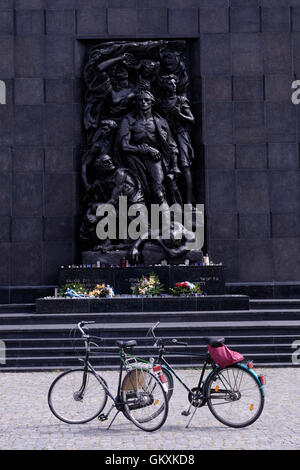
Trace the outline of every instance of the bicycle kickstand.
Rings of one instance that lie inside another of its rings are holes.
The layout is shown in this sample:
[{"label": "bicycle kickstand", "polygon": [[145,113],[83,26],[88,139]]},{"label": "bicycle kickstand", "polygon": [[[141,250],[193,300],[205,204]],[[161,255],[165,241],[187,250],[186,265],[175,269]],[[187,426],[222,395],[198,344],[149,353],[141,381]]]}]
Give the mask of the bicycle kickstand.
[{"label": "bicycle kickstand", "polygon": [[107,430],[109,430],[116,418],[120,411],[121,410],[118,410],[112,420],[107,428]]},{"label": "bicycle kickstand", "polygon": [[198,408],[196,406],[195,408],[190,419],[189,420],[188,424],[184,427],[187,428],[188,428],[196,412]]}]

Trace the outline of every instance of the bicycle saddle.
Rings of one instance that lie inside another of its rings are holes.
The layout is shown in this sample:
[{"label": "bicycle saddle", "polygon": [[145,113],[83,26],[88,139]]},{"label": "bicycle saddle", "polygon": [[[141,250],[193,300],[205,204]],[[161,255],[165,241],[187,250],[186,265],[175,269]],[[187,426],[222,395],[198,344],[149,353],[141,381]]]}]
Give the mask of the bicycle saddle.
[{"label": "bicycle saddle", "polygon": [[215,348],[222,346],[225,342],[225,338],[223,337],[208,337],[204,338],[208,345]]},{"label": "bicycle saddle", "polygon": [[116,345],[120,348],[128,348],[133,347],[137,345],[137,342],[134,340],[124,341],[118,340],[117,342],[116,340]]}]

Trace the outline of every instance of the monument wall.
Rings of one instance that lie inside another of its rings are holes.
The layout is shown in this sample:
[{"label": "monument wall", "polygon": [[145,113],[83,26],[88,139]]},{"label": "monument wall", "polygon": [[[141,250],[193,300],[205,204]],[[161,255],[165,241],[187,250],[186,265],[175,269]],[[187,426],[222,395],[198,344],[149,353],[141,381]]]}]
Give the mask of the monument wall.
[{"label": "monument wall", "polygon": [[83,125],[84,91],[83,69],[91,47],[103,41],[131,40],[185,39],[188,45],[188,63],[191,76],[191,106],[198,126],[192,133],[199,177],[198,197],[206,205],[206,250],[215,262],[224,262],[227,282],[295,282],[300,280],[300,186],[298,144],[300,136],[299,107],[291,103],[292,81],[300,78],[300,0],[126,0],[0,0],[0,79],[6,84],[6,104],[0,104],[0,280],[2,300],[6,302],[5,291],[9,286],[38,286],[56,284],[58,266],[80,263],[78,246],[82,212],[81,156],[86,137]]}]

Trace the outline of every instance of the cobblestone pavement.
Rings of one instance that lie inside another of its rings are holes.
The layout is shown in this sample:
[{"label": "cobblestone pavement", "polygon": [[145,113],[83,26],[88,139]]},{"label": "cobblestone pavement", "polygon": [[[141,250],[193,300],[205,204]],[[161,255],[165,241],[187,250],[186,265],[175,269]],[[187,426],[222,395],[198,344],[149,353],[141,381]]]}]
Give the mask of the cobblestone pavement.
[{"label": "cobblestone pavement", "polygon": [[[265,374],[267,382],[265,389],[266,397],[264,410],[258,421],[248,428],[238,429],[229,428],[217,421],[206,407],[197,410],[189,429],[184,429],[188,418],[181,416],[181,411],[187,408],[187,396],[182,386],[177,381],[168,416],[165,425],[154,433],[147,433],[140,430],[126,420],[120,413],[111,428],[107,432],[108,421],[101,423],[97,420],[83,425],[69,425],[61,422],[51,414],[47,402],[47,391],[58,372],[37,373],[0,373],[1,416],[0,421],[0,450],[12,449],[27,450],[43,449],[56,450],[68,449],[73,450],[87,449],[96,450],[142,449],[149,450],[251,449],[300,449],[300,368],[267,368],[269,369],[254,369]],[[190,386],[195,386],[197,371],[191,369],[179,371]],[[114,387],[116,382],[117,372],[101,371],[108,383]]]}]

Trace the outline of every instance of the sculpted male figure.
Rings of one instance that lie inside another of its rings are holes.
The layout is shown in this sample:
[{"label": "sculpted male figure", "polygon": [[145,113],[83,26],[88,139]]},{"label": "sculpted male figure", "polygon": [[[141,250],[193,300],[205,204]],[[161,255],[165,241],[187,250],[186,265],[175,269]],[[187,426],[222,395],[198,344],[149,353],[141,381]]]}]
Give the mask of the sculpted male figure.
[{"label": "sculpted male figure", "polygon": [[120,125],[119,138],[121,152],[125,158],[125,166],[132,169],[139,177],[142,183],[143,190],[148,197],[148,202],[161,204],[167,202],[166,193],[167,177],[169,181],[174,180],[174,175],[180,172],[177,165],[178,149],[176,144],[171,134],[169,126],[166,120],[152,112],[152,106],[154,98],[150,91],[144,90],[137,93],[137,109],[135,113],[128,114],[123,120]]},{"label": "sculpted male figure", "polygon": [[[114,164],[110,156],[106,154],[101,154],[97,156],[94,164],[96,171],[96,179],[93,185],[91,185],[88,193],[89,201],[88,208],[81,227],[81,238],[88,243],[94,244],[94,249],[102,249],[103,247],[95,245],[99,245],[99,241],[96,237],[96,225],[99,219],[96,214],[99,204],[103,203],[112,204],[118,213],[119,196],[126,196],[128,205],[144,203],[144,198],[139,180],[131,170],[124,168],[117,168]],[[112,246],[109,242],[105,247],[107,249]]]},{"label": "sculpted male figure", "polygon": [[88,177],[88,168],[96,157],[97,155],[102,154],[110,154],[112,147],[112,135],[117,126],[114,120],[101,120],[95,135],[96,139],[92,146],[85,151],[82,158],[82,178],[85,189],[87,192],[89,189],[91,184]]}]

